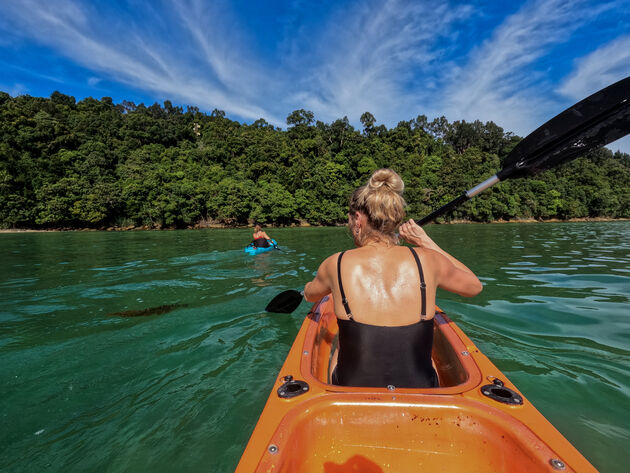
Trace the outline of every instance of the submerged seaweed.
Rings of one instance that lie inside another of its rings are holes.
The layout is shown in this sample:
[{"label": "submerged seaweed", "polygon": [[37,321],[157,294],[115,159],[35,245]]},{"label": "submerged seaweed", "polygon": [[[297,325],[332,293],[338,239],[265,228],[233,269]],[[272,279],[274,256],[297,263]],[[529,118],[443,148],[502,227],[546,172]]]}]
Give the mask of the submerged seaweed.
[{"label": "submerged seaweed", "polygon": [[181,307],[187,307],[187,304],[171,304],[167,305],[163,305],[139,310],[131,310],[116,312],[108,314],[108,316],[129,317],[134,317],[156,315],[164,314]]}]

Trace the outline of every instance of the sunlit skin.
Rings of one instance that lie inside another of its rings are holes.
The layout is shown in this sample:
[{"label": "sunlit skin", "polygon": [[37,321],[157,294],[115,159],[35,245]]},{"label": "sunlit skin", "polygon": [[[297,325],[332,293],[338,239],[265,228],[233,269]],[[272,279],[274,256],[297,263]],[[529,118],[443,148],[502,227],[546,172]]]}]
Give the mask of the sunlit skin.
[{"label": "sunlit skin", "polygon": [[262,231],[258,231],[253,234],[253,239],[264,238],[267,240],[271,240],[271,238],[265,232],[261,230]]},{"label": "sunlit skin", "polygon": [[[355,320],[367,324],[386,326],[397,326],[413,324],[420,320],[421,304],[420,281],[417,266],[408,249],[378,238],[369,240],[359,247],[346,251],[342,259],[341,272],[345,292]],[[435,311],[435,295],[437,286],[468,298],[477,294],[483,289],[479,279],[463,264],[440,248],[420,227],[411,220],[400,226],[400,237],[413,246],[421,261],[427,286],[426,315],[423,320],[431,319]],[[308,301],[314,302],[332,292],[337,316],[343,319],[348,319],[342,303],[337,278],[337,261],[339,252],[327,258],[320,266],[314,279],[304,287],[304,296]],[[359,212],[349,216],[349,227],[353,235],[370,229],[366,216]]]}]

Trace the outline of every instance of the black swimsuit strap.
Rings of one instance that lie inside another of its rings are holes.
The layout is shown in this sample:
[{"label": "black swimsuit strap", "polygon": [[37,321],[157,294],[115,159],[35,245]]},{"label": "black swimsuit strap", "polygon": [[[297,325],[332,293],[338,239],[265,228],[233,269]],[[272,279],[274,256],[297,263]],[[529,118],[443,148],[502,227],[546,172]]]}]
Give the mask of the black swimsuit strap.
[{"label": "black swimsuit strap", "polygon": [[416,252],[413,248],[409,247],[409,248],[415,259],[418,268],[420,280],[421,300],[421,320],[426,316],[426,282],[425,284],[423,269],[419,258]]},{"label": "black swimsuit strap", "polygon": [[[419,258],[416,252],[410,246],[409,248],[416,262],[418,268],[420,281],[421,301],[421,310],[420,315],[422,321],[426,315],[426,286],[423,269]],[[337,265],[337,271],[339,287],[343,305],[347,315],[350,320],[354,320],[350,307],[344,292],[341,275],[341,260],[345,250],[339,254]]]},{"label": "black swimsuit strap", "polygon": [[337,265],[337,271],[339,287],[343,305],[347,315],[351,321],[353,317],[347,300],[345,294],[343,287],[341,275],[341,261],[343,254],[346,252],[344,251],[339,254]]}]

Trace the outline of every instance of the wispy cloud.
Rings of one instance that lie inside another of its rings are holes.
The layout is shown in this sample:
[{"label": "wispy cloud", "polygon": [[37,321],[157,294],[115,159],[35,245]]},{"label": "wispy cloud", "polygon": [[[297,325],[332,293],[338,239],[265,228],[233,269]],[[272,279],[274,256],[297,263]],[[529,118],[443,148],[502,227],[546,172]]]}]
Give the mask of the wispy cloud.
[{"label": "wispy cloud", "polygon": [[92,77],[88,78],[88,85],[92,87],[97,86],[102,80],[101,78],[97,77]]},{"label": "wispy cloud", "polygon": [[559,111],[554,100],[550,100],[549,91],[554,85],[543,71],[536,68],[536,62],[548,54],[558,45],[568,41],[572,33],[595,17],[600,9],[586,10],[584,1],[550,0],[540,0],[528,3],[498,26],[490,39],[473,52],[468,63],[460,69],[444,92],[444,97],[439,107],[450,119],[472,119],[492,120],[509,130],[522,134],[530,131],[542,122],[542,117],[547,118]]},{"label": "wispy cloud", "polygon": [[[318,39],[319,46],[308,56],[297,63],[295,67],[305,70],[304,78],[300,81],[298,89],[291,98],[295,103],[302,103],[327,121],[347,114],[355,122],[364,111],[371,111],[380,122],[391,123],[417,113],[418,107],[433,93],[428,85],[435,76],[441,73],[434,64],[453,38],[453,26],[473,13],[472,7],[463,5],[435,4],[427,2],[403,2],[391,0],[377,6],[372,2],[363,2],[349,9],[340,9],[329,21],[328,26]],[[422,82],[419,88],[409,86]]]},{"label": "wispy cloud", "polygon": [[15,83],[11,85],[4,85],[0,84],[0,90],[4,91],[13,96],[21,95],[27,93],[28,89],[26,85],[19,83]]},{"label": "wispy cloud", "polygon": [[[208,108],[219,108],[247,119],[256,119],[266,115],[266,110],[245,99],[253,93],[250,89],[245,95],[236,85],[235,77],[239,77],[247,84],[243,74],[238,72],[238,63],[230,58],[239,56],[238,50],[229,55],[208,54],[210,50],[199,36],[204,54],[200,56],[187,40],[190,33],[194,38],[204,27],[208,32],[217,29],[214,24],[198,24],[206,17],[196,16],[197,23],[188,22],[186,30],[173,32],[175,36],[157,42],[153,36],[151,43],[146,40],[147,32],[132,22],[117,26],[114,19],[101,17],[99,12],[69,0],[52,4],[45,1],[30,0],[5,6],[5,11],[17,22],[24,33],[55,49],[65,56],[88,68],[133,87],[154,92],[164,97]],[[111,29],[104,35],[102,25],[109,21]],[[190,4],[193,11],[200,5]],[[180,14],[184,7],[177,3]],[[171,22],[166,29],[175,27]]]},{"label": "wispy cloud", "polygon": [[626,35],[616,39],[577,61],[577,65],[575,69],[559,87],[558,92],[574,100],[583,98],[602,88],[626,77],[630,76],[630,35]]},{"label": "wispy cloud", "polygon": [[247,42],[242,39],[239,33],[238,21],[231,16],[228,7],[220,2],[208,3],[208,2],[193,1],[173,3],[174,8],[191,40],[180,46],[192,51],[192,55],[199,60],[198,64],[204,64],[203,68],[212,72],[211,80],[215,81],[215,85],[227,91],[244,94],[250,99],[255,98],[256,94],[267,85],[268,75],[261,62],[253,58],[254,54],[249,49]]}]

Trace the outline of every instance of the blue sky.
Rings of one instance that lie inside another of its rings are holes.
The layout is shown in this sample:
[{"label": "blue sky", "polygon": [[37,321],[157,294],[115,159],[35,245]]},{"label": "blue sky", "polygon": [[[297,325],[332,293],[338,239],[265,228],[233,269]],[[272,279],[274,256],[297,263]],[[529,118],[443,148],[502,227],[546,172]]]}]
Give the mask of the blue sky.
[{"label": "blue sky", "polygon": [[[194,105],[207,112],[220,108],[232,119],[250,123],[259,117],[284,128],[287,115],[299,107],[313,111],[317,120],[328,122],[345,116],[360,129],[359,116],[367,110],[389,128],[424,113],[430,119],[442,115],[453,121],[457,119],[491,121],[523,137],[560,111],[605,86],[630,75],[630,0],[562,0],[439,2],[434,1],[370,0],[305,1],[241,0],[188,1],[0,0],[0,89],[14,95],[48,96],[55,90],[78,98],[111,96],[116,103],[126,100],[148,104],[169,100],[178,105]],[[630,152],[630,138],[626,137],[609,147]]]}]

